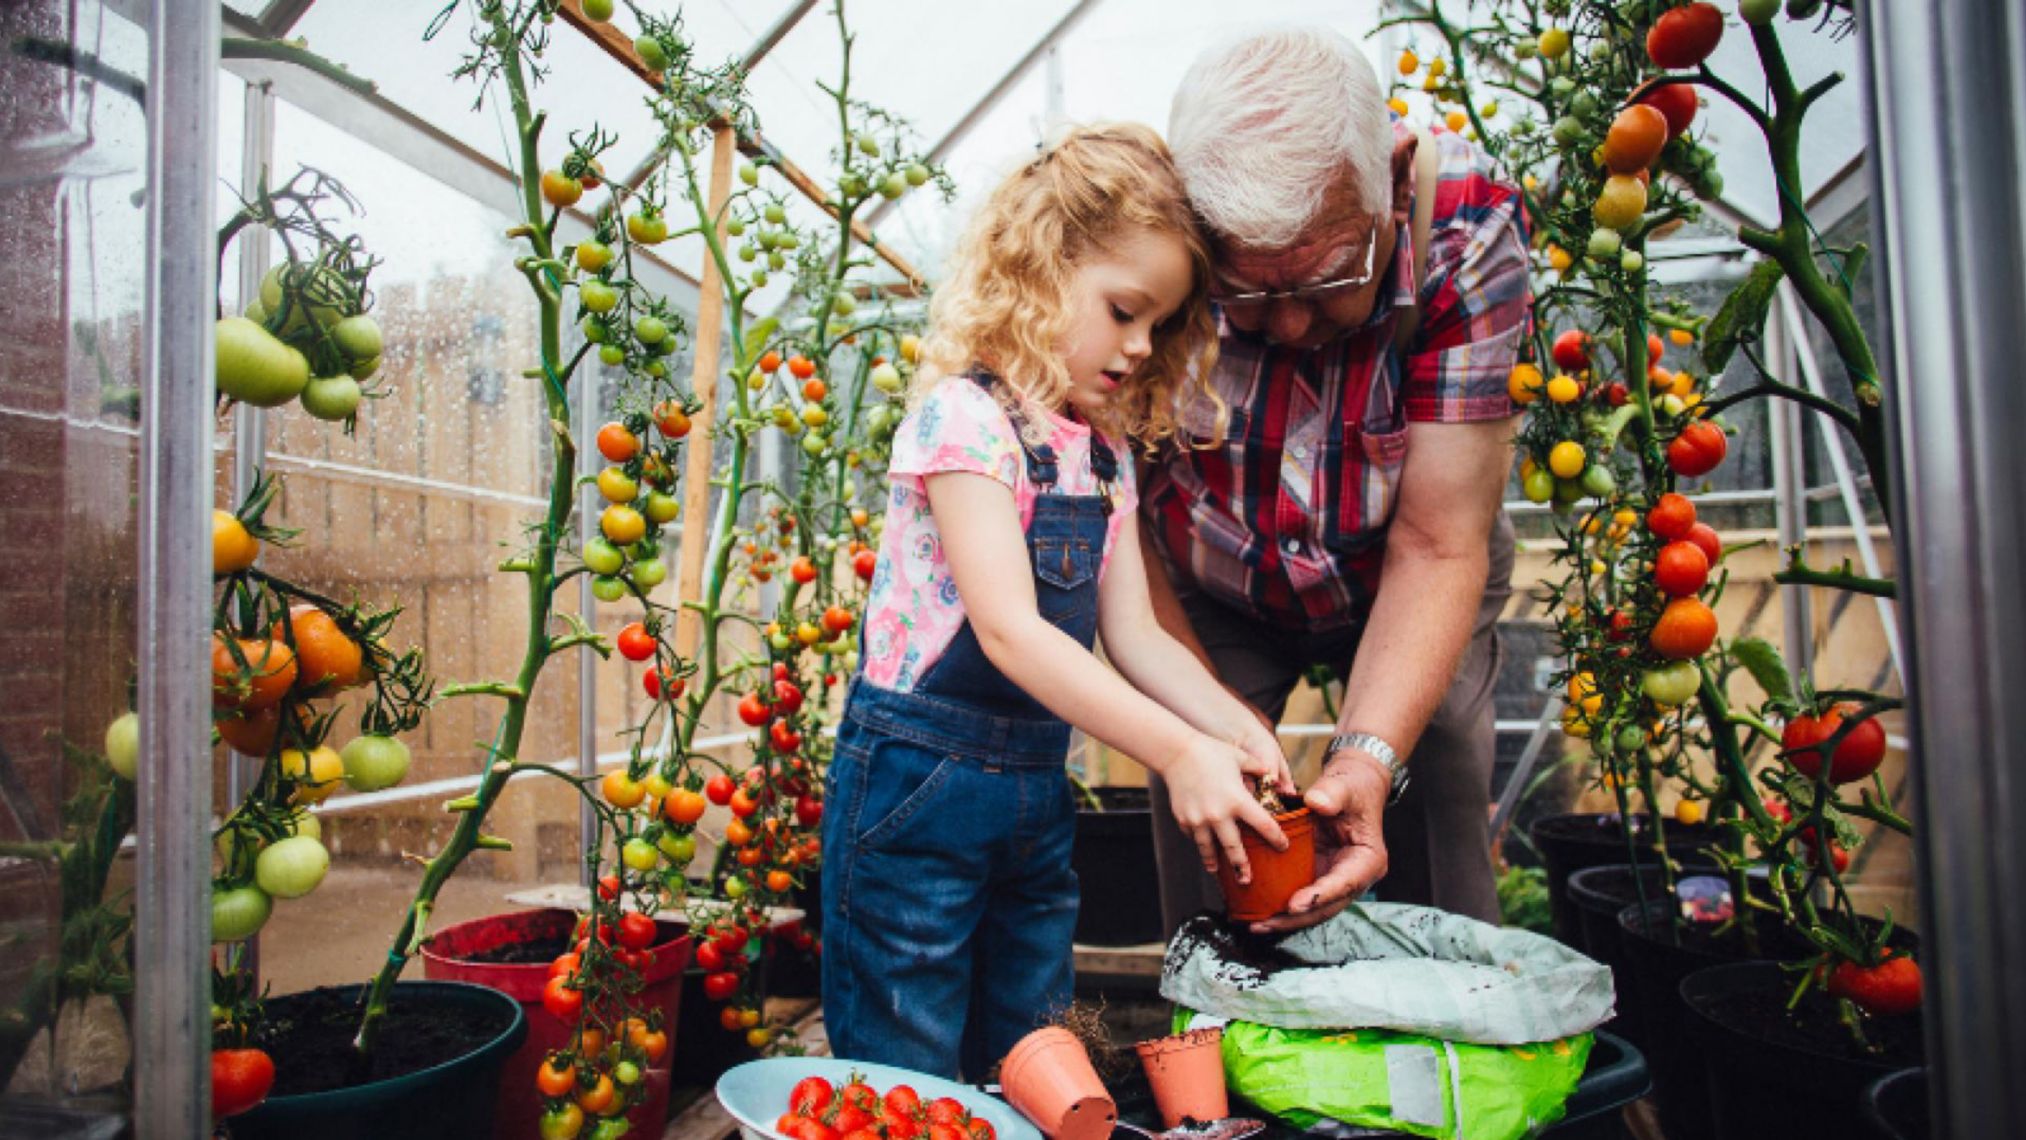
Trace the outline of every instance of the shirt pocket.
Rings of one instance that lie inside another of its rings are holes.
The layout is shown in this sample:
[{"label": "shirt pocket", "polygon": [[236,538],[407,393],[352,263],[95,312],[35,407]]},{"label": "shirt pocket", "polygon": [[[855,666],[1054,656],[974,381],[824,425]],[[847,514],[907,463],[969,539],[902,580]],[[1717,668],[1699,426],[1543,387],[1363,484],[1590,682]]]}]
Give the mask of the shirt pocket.
[{"label": "shirt pocket", "polygon": [[1380,545],[1397,503],[1400,478],[1408,447],[1408,429],[1405,425],[1381,432],[1354,428],[1347,443],[1338,482],[1339,494],[1332,545],[1341,552],[1356,552]]}]

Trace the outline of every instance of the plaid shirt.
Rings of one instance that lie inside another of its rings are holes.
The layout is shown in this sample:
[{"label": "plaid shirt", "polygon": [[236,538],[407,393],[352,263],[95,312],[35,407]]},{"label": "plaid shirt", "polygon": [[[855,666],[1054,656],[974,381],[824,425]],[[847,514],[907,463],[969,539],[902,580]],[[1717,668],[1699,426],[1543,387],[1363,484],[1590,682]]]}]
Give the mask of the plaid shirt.
[{"label": "plaid shirt", "polygon": [[[1142,504],[1179,591],[1198,591],[1257,619],[1288,628],[1326,630],[1364,621],[1376,592],[1412,423],[1457,423],[1503,419],[1515,414],[1506,385],[1531,315],[1523,205],[1516,187],[1492,180],[1487,156],[1459,136],[1436,129],[1440,163],[1420,322],[1404,352],[1393,352],[1395,313],[1414,302],[1410,227],[1401,223],[1387,288],[1364,327],[1312,350],[1284,348],[1225,325],[1211,385],[1230,408],[1227,435],[1222,447],[1200,448],[1214,432],[1215,408],[1200,396],[1180,408],[1181,435],[1156,456]],[[1410,129],[1395,120],[1396,137]]]}]

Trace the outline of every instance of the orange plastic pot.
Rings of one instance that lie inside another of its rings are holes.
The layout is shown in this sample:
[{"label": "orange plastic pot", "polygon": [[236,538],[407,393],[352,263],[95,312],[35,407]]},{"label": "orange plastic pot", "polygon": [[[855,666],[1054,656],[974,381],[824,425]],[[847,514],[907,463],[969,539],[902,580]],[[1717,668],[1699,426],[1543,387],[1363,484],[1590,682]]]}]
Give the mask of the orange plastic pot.
[{"label": "orange plastic pot", "polygon": [[1020,1040],[1001,1063],[1000,1080],[1006,1100],[1053,1140],[1108,1140],[1117,1118],[1116,1106],[1099,1079],[1082,1043],[1064,1028],[1053,1026],[1037,1030]]},{"label": "orange plastic pot", "polygon": [[1231,864],[1220,856],[1217,876],[1226,900],[1228,916],[1235,921],[1257,921],[1282,913],[1295,893],[1315,880],[1315,850],[1312,814],[1306,806],[1274,817],[1290,845],[1286,851],[1276,851],[1251,828],[1242,828],[1242,840],[1251,871],[1251,883],[1240,885]]},{"label": "orange plastic pot", "polygon": [[1164,1127],[1172,1129],[1182,1125],[1185,1119],[1199,1121],[1221,1120],[1230,1114],[1221,1050],[1222,1026],[1187,1031],[1182,1034],[1139,1043],[1135,1047],[1147,1074]]}]

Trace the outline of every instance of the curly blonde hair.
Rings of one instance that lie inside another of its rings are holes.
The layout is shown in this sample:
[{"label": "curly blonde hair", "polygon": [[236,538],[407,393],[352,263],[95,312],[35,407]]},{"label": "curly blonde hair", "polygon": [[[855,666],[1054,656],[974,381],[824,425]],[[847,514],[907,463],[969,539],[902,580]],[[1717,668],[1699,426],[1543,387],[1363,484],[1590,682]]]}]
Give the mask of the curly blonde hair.
[{"label": "curly blonde hair", "polygon": [[[1063,355],[1072,327],[1071,290],[1079,264],[1135,229],[1177,237],[1188,250],[1192,286],[1183,304],[1153,331],[1151,353],[1096,419],[1095,427],[1149,447],[1175,434],[1177,399],[1185,382],[1195,384],[1206,396],[1218,339],[1208,300],[1212,257],[1166,145],[1155,131],[1137,123],[1078,126],[1002,182],[980,206],[957,249],[949,275],[936,291],[910,405],[943,379],[984,367],[1006,381],[993,389],[1001,400],[1062,409],[1072,386]],[[1028,421],[1040,433],[1040,417],[1028,415]]]}]

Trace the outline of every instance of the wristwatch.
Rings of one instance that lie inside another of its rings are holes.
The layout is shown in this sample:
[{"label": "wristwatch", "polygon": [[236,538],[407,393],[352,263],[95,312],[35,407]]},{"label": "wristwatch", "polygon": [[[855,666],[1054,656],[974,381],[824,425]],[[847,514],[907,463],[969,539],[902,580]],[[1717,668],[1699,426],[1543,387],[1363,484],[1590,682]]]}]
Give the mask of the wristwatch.
[{"label": "wristwatch", "polygon": [[1353,750],[1363,752],[1378,760],[1388,771],[1391,781],[1391,793],[1387,802],[1389,806],[1398,802],[1408,785],[1409,777],[1407,767],[1394,750],[1385,740],[1371,733],[1355,732],[1331,737],[1325,756],[1325,763],[1338,752]]}]

